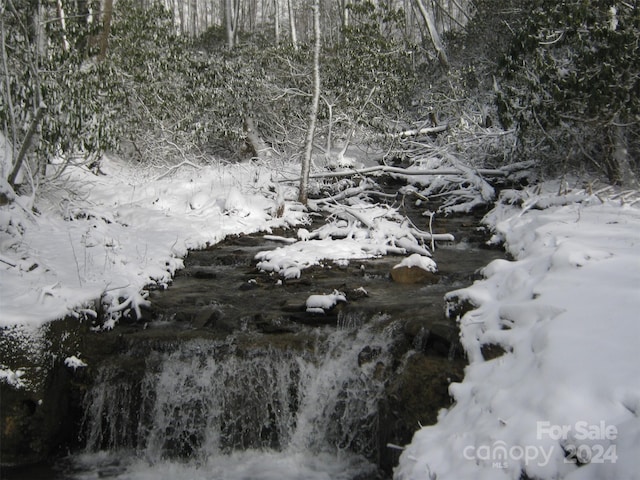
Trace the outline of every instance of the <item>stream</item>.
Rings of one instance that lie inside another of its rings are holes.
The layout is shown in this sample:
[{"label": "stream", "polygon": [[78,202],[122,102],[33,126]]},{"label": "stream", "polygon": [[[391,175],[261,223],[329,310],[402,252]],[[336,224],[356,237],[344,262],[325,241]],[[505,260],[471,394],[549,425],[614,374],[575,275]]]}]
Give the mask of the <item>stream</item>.
[{"label": "stream", "polygon": [[[288,280],[256,270],[255,254],[283,245],[261,234],[229,238],[208,249],[190,252],[169,290],[151,291],[152,308],[144,322],[121,323],[111,332],[89,335],[83,341],[92,368],[75,379],[77,404],[75,422],[78,439],[73,453],[52,464],[6,471],[3,478],[71,480],[76,479],[239,479],[388,479],[400,453],[393,445],[407,444],[419,424],[435,423],[438,410],[449,405],[448,384],[462,379],[465,360],[458,343],[456,321],[445,317],[444,293],[472,284],[480,268],[505,253],[484,247],[485,234],[477,228],[479,216],[467,215],[436,219],[435,229],[455,234],[456,242],[439,244],[433,255],[438,265],[437,283],[398,284],[388,274],[402,257],[392,256],[319,266],[304,270],[300,279]],[[338,291],[347,299],[323,314],[305,311],[308,296]],[[274,232],[282,236],[295,236],[295,230]]]}]

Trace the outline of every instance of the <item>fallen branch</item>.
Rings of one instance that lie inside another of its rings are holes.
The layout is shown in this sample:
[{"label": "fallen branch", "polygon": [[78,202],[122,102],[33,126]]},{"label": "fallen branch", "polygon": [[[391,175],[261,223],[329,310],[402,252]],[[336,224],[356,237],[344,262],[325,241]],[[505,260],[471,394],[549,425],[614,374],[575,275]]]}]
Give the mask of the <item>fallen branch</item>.
[{"label": "fallen branch", "polygon": [[[341,171],[320,173],[313,174],[308,177],[313,179],[324,178],[345,177],[359,175],[364,175],[378,173],[389,173],[394,175],[411,176],[444,176],[448,175],[453,176],[463,176],[467,173],[459,169],[409,169],[383,165],[379,166],[371,167],[360,169],[353,169]],[[478,169],[473,171],[478,174],[484,176],[504,176],[508,173],[501,169]],[[278,182],[282,183],[299,182],[301,178],[283,179]]]},{"label": "fallen branch", "polygon": [[0,257],[0,262],[5,264],[11,267],[15,268],[18,265],[6,259],[5,257],[1,256]]},{"label": "fallen branch", "polygon": [[448,125],[446,124],[430,127],[426,127],[418,129],[414,129],[386,135],[391,138],[398,138],[399,139],[418,136],[431,134],[440,133],[448,129]]}]

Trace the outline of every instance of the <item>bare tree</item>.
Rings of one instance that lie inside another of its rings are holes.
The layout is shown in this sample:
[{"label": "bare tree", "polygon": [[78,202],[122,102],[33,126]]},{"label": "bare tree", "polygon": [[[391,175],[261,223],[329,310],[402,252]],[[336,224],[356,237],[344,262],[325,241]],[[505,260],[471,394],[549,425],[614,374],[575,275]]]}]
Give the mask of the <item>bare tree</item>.
[{"label": "bare tree", "polygon": [[442,67],[448,70],[449,66],[448,58],[436,27],[436,25],[432,11],[426,8],[422,0],[416,0],[416,3],[429,32],[431,41],[436,51],[439,60]]},{"label": "bare tree", "polygon": [[278,45],[280,44],[280,4],[279,0],[274,0],[274,22],[275,44]]},{"label": "bare tree", "polygon": [[309,122],[306,139],[304,157],[303,155],[300,185],[299,190],[299,201],[303,204],[307,204],[308,198],[308,185],[314,136],[318,112],[321,86],[320,79],[320,55],[321,41],[319,0],[314,0],[312,7],[313,14],[314,34],[315,41],[313,55],[313,95],[311,107],[309,114]]},{"label": "bare tree", "polygon": [[227,36],[227,46],[230,50],[234,48],[237,34],[240,0],[224,0],[225,27]]},{"label": "bare tree", "polygon": [[350,8],[351,0],[339,0],[340,9],[341,11],[342,29],[344,30],[350,26]]},{"label": "bare tree", "polygon": [[100,35],[99,43],[100,49],[98,58],[101,60],[105,59],[107,53],[109,37],[111,27],[113,8],[113,0],[104,0],[103,13],[103,24],[102,31]]},{"label": "bare tree", "polygon": [[291,43],[295,51],[298,49],[297,33],[295,19],[295,14],[293,6],[293,0],[287,0],[288,11],[290,30]]}]

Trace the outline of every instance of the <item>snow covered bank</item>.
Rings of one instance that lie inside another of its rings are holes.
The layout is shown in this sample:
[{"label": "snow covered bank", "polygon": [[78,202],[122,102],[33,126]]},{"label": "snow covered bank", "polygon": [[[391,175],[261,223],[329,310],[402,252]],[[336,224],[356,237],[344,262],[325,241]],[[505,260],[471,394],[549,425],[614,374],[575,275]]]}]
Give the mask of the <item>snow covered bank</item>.
[{"label": "snow covered bank", "polygon": [[[449,387],[456,405],[440,414],[438,424],[420,429],[404,452],[395,473],[396,480],[423,479],[518,479],[523,478],[558,479],[640,479],[640,314],[640,203],[622,205],[619,199],[605,200],[585,192],[573,192],[557,197],[557,185],[550,185],[547,193],[503,192],[503,201],[485,219],[495,228],[495,240],[504,242],[514,261],[496,260],[484,268],[485,279],[449,295],[450,300],[466,301],[476,307],[460,318],[461,340],[470,358],[463,382]],[[498,358],[484,360],[482,346],[498,345],[507,352]]]},{"label": "snow covered bank", "polygon": [[146,304],[144,288],[152,283],[162,288],[168,284],[188,250],[216,243],[228,235],[257,231],[299,222],[302,214],[298,211],[286,211],[284,218],[275,218],[276,196],[271,190],[271,173],[267,168],[254,165],[218,165],[196,168],[185,166],[171,175],[153,179],[141,176],[141,171],[121,161],[105,158],[101,163],[101,175],[95,175],[83,167],[69,168],[55,184],[42,186],[35,207],[39,213],[33,214],[25,197],[0,208],[0,327],[18,326],[34,330],[48,321],[68,315],[96,315],[93,300],[101,299],[103,308],[114,316],[136,310]]}]

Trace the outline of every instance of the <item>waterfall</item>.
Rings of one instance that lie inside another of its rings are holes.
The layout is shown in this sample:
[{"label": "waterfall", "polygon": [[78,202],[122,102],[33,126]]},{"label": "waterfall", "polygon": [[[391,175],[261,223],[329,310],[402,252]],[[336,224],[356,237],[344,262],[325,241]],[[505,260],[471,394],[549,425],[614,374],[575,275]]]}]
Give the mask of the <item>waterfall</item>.
[{"label": "waterfall", "polygon": [[[144,371],[137,375],[122,371],[122,365],[105,366],[100,371],[94,388],[87,393],[84,429],[88,451],[124,452],[145,468],[173,472],[179,478],[194,478],[193,471],[181,477],[174,471],[178,467],[207,472],[196,478],[269,478],[270,470],[275,478],[354,478],[365,470],[372,469],[378,453],[378,404],[393,366],[389,352],[396,331],[382,318],[365,323],[347,321],[338,329],[322,328],[292,339],[289,345],[272,345],[265,336],[242,334],[232,335],[223,340],[195,339],[179,344],[169,352],[154,351],[146,357]],[[120,478],[136,478],[129,466],[119,473]],[[258,470],[252,473],[244,471],[252,465]]]}]

